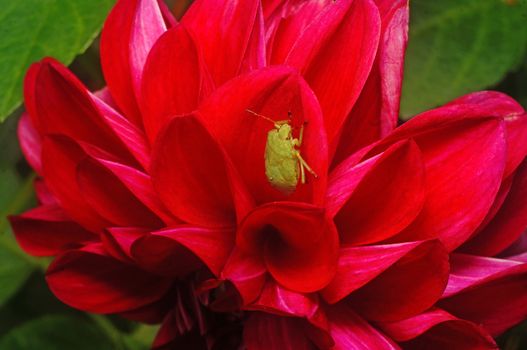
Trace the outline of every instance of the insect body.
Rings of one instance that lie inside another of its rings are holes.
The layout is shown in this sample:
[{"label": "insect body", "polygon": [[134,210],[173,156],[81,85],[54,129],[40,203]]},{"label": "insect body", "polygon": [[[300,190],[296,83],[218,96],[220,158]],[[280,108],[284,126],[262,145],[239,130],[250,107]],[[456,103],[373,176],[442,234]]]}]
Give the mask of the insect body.
[{"label": "insect body", "polygon": [[290,120],[275,121],[271,119],[250,110],[246,110],[250,113],[273,123],[275,128],[268,132],[265,154],[265,170],[266,176],[271,185],[275,188],[286,194],[290,194],[295,190],[299,180],[303,185],[306,181],[305,171],[306,170],[316,178],[317,175],[301,156],[299,149],[302,144],[304,126],[301,127],[299,138],[294,138],[292,134],[293,129]]}]

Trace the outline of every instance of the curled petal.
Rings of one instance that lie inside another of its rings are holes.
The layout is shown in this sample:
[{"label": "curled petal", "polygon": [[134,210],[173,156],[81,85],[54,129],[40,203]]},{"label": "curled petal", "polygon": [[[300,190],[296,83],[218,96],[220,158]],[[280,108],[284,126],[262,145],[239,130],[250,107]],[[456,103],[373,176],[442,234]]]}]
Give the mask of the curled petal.
[{"label": "curled petal", "polygon": [[437,241],[430,241],[424,243],[411,251],[370,282],[354,292],[347,299],[354,309],[367,319],[379,321],[393,321],[412,316],[429,308],[440,298],[447,284],[449,267],[447,250]]},{"label": "curled petal", "polygon": [[[430,252],[437,246],[437,243],[428,241],[415,242],[395,244],[366,246],[362,247],[345,246],[340,249],[339,255],[339,264],[335,277],[327,287],[322,291],[322,295],[328,303],[336,303],[354,291],[364,286],[375,278],[391,268],[400,261],[399,265],[403,265],[411,263],[418,265],[434,264],[434,261],[427,262],[428,258],[425,253]],[[421,257],[421,259],[415,259],[416,255]]]},{"label": "curled petal", "polygon": [[42,153],[43,175],[46,180],[46,184],[57,199],[61,206],[72,219],[90,231],[99,232],[106,227],[112,226],[111,223],[98,214],[88,203],[84,198],[77,181],[77,167],[80,162],[86,158],[85,152],[74,142],[70,139],[65,137],[48,137],[44,140]]},{"label": "curled petal", "polygon": [[228,260],[221,274],[222,279],[226,280],[232,283],[240,296],[242,305],[248,305],[258,298],[260,294],[268,276],[265,264],[262,260],[260,256],[245,254],[239,249],[235,248]]},{"label": "curled petal", "polygon": [[33,119],[37,119],[34,125],[41,135],[52,134],[61,134],[76,140],[88,143],[104,150],[116,156],[129,164],[137,164],[134,157],[123,141],[122,129],[118,127],[119,122],[114,119],[122,117],[117,114],[106,115],[99,110],[96,101],[86,88],[68,69],[58,62],[50,58],[46,58],[40,62],[34,64],[34,73],[27,75],[25,84],[35,87],[32,94],[26,94],[26,104],[32,106]]},{"label": "curled petal", "polygon": [[491,336],[482,328],[471,322],[459,319],[441,309],[433,308],[423,313],[404,320],[391,323],[381,323],[380,328],[392,338],[402,343],[405,349],[430,349],[481,350],[485,349],[492,350],[498,348]]},{"label": "curled petal", "polygon": [[149,175],[135,168],[110,160],[100,158],[101,154],[91,154],[89,155],[116,176],[130,191],[134,196],[138,199],[150,210],[154,213],[166,223],[171,224],[179,223],[179,220],[170,214],[155,191],[153,187],[151,179]]},{"label": "curled petal", "polygon": [[75,247],[97,239],[97,235],[86,230],[70,219],[62,210],[59,206],[55,204],[42,206],[17,216],[8,217],[18,243],[29,254],[36,256],[51,256],[56,255],[69,248]]},{"label": "curled petal", "polygon": [[209,133],[200,121],[195,116],[180,116],[171,120],[160,136],[155,146],[151,171],[153,184],[167,208],[177,217],[189,223],[207,227],[229,226],[235,223],[237,217],[242,217],[252,206],[251,199],[246,190],[242,181],[234,169],[232,164],[220,145]]},{"label": "curled petal", "polygon": [[334,145],[345,119],[355,103],[370,73],[377,51],[380,35],[381,26],[379,12],[373,1],[369,0],[346,0],[335,2],[325,7],[322,14],[303,32],[296,42],[286,60],[286,64],[298,68],[316,93],[324,114],[325,124],[330,144]]},{"label": "curled petal", "polygon": [[348,167],[345,160],[331,175],[327,203],[330,212],[336,212],[335,220],[342,242],[356,245],[377,242],[388,238],[400,232],[405,228],[415,219],[422,209],[426,196],[424,167],[420,151],[414,141],[407,141],[394,144],[373,162],[364,162],[354,167]]},{"label": "curled petal", "polygon": [[[202,121],[223,146],[247,185],[257,204],[279,200],[295,200],[322,204],[325,196],[327,177],[327,144],[321,111],[315,96],[306,83],[293,69],[285,67],[275,67],[267,69],[263,69],[235,78],[213,93],[203,104],[200,109]],[[300,129],[304,124],[303,143],[300,148],[301,155],[318,176],[307,175],[307,183],[301,184],[299,180],[295,191],[291,194],[284,193],[272,187],[266,175],[265,160],[268,134],[273,128],[273,123],[248,112],[249,109],[276,121],[287,120],[289,111],[292,115],[293,137],[299,137]]]},{"label": "curled petal", "polygon": [[447,283],[449,274],[448,253],[439,241],[428,241],[420,244],[411,250],[395,263],[371,281],[351,294],[347,300],[359,313],[369,320],[384,321],[391,321],[409,317],[427,309],[436,303],[442,295]]},{"label": "curled petal", "polygon": [[[252,46],[250,42],[252,35],[253,29],[258,23],[257,16],[260,6],[260,2],[255,0],[196,0],[187,11],[182,19],[182,23],[194,34],[196,38],[216,85],[220,85],[238,74],[242,66],[242,62],[248,51]],[[228,51],[228,55],[218,53]]]},{"label": "curled petal", "polygon": [[128,226],[158,228],[162,226],[162,221],[143,204],[134,195],[118,178],[107,169],[94,160],[86,159],[79,163],[77,167],[77,180],[81,191],[84,197],[91,207],[95,209],[100,215],[117,226]]},{"label": "curled petal", "polygon": [[149,139],[153,143],[160,129],[172,116],[192,113],[198,106],[203,97],[207,96],[213,88],[209,74],[194,40],[184,26],[180,24],[163,34],[152,48],[145,65],[143,75],[140,105],[143,115],[144,125]]},{"label": "curled petal", "polygon": [[46,279],[51,290],[63,303],[84,311],[99,313],[116,313],[131,310],[151,303],[162,297],[171,286],[172,281],[145,272],[132,265],[126,264],[110,257],[102,250],[100,245],[95,244],[76,250],[70,250],[58,256],[49,267],[46,275]]},{"label": "curled petal", "polygon": [[335,342],[335,346],[331,349],[340,350],[359,350],[380,349],[395,350],[400,349],[393,341],[380,332],[354,312],[352,308],[345,304],[339,304],[339,305],[327,307],[326,310],[328,317],[331,335]]},{"label": "curled petal", "polygon": [[336,156],[337,161],[343,159],[356,150],[385,136],[395,128],[398,120],[405,51],[408,38],[408,30],[409,8],[408,0],[375,0],[381,16],[382,32],[376,59],[371,72],[358,100],[345,122]]},{"label": "curled petal", "polygon": [[21,149],[27,161],[37,174],[41,174],[42,172],[41,154],[42,150],[42,140],[36,129],[34,127],[30,118],[26,112],[21,117],[19,122],[17,131]]},{"label": "curled petal", "polygon": [[142,126],[141,116],[139,111],[137,99],[140,95],[141,81],[144,66],[149,52],[156,41],[167,29],[157,0],[119,0],[106,20],[101,37],[101,62],[104,75],[112,96],[125,115],[138,126]]},{"label": "curled petal", "polygon": [[491,335],[496,336],[525,318],[527,314],[527,263],[520,261],[487,258],[458,254],[453,254],[451,258],[452,271],[444,297],[438,305],[442,308],[456,316],[473,322],[482,325]]},{"label": "curled petal", "polygon": [[212,273],[218,276],[231,252],[234,242],[234,233],[229,229],[214,229],[186,226],[166,229],[147,235],[135,242],[132,248],[132,254],[137,262],[146,269],[165,275],[183,275],[198,268],[202,263],[206,265]]},{"label": "curled petal", "polygon": [[524,232],[527,227],[527,201],[525,201],[527,194],[527,161],[523,161],[514,175],[510,190],[505,198],[503,203],[493,218],[478,233],[462,246],[460,250],[466,253],[483,256],[494,256],[501,252],[513,243]]},{"label": "curled petal", "polygon": [[333,224],[326,216],[324,210],[312,206],[290,202],[278,202],[259,207],[249,214],[242,223],[238,231],[236,241],[238,247],[250,254],[262,254],[268,270],[273,277],[281,284],[287,288],[301,292],[310,292],[318,290],[328,284],[335,274],[337,262],[338,244],[338,234]]},{"label": "curled petal", "polygon": [[370,154],[375,154],[389,145],[402,139],[413,138],[421,151],[425,172],[425,187],[427,191],[423,209],[411,225],[395,238],[399,241],[418,240],[439,237],[449,250],[456,248],[469,238],[483,220],[491,207],[501,183],[506,160],[505,124],[502,118],[486,117],[487,113],[493,113],[488,106],[450,105],[420,115],[398,128],[381,142]]}]

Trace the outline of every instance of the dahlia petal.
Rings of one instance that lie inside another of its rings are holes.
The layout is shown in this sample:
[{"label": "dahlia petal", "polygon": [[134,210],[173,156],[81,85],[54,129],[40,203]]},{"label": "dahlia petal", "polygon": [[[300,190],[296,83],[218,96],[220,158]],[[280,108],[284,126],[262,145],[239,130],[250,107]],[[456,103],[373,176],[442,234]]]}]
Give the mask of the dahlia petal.
[{"label": "dahlia petal", "polygon": [[187,114],[195,110],[203,97],[207,96],[213,89],[209,74],[194,40],[183,25],[179,24],[162,35],[152,48],[144,67],[140,104],[146,131],[152,144],[161,128],[172,116]]},{"label": "dahlia petal", "polygon": [[504,250],[520,237],[527,227],[527,203],[525,199],[527,195],[527,161],[524,161],[520,166],[514,175],[512,186],[508,192],[508,195],[492,220],[479,232],[461,247],[461,252],[483,256],[493,256],[498,254]]},{"label": "dahlia petal", "polygon": [[344,124],[336,159],[342,159],[362,147],[375,141],[391,132],[397,125],[399,111],[405,50],[408,38],[408,30],[409,8],[407,0],[375,0],[380,12],[382,27],[382,32],[377,57],[369,77],[360,96]]},{"label": "dahlia petal", "polygon": [[311,294],[299,293],[283,288],[275,282],[269,279],[265,284],[259,297],[254,303],[246,307],[247,309],[277,314],[283,316],[294,316],[304,318],[313,318],[319,310],[319,300],[317,294]]},{"label": "dahlia petal", "polygon": [[39,203],[39,204],[46,205],[58,205],[58,202],[54,195],[53,195],[43,179],[41,178],[36,178],[34,182],[34,187],[36,196]]},{"label": "dahlia petal", "polygon": [[400,349],[394,342],[370,325],[358,315],[347,304],[340,304],[336,306],[331,306],[326,308],[330,328],[330,332],[335,342],[334,350],[359,350],[382,349]]},{"label": "dahlia petal", "polygon": [[87,158],[79,163],[77,167],[77,180],[79,184],[79,188],[89,205],[93,208],[103,217],[117,226],[125,226],[158,228],[162,226],[161,220],[136,198],[130,190],[113,174],[110,171],[94,160]]},{"label": "dahlia petal", "polygon": [[[448,262],[448,254],[442,245],[437,241],[421,242],[405,253],[391,265],[387,267],[381,265],[377,271],[370,272],[364,278],[374,278],[359,289],[352,292],[347,300],[357,311],[367,319],[378,321],[391,321],[409,317],[425,310],[433,305],[442,295],[448,280],[449,267]],[[337,275],[337,279],[330,290],[323,295],[331,297],[335,300],[359,285],[349,281],[344,281],[345,277],[350,275],[352,264],[347,264],[345,271],[341,266],[341,275]],[[352,248],[346,254],[358,253],[361,248]],[[365,247],[361,249],[368,253],[368,248]],[[369,260],[365,259],[364,264],[368,264]],[[388,249],[395,249],[394,245]],[[392,255],[392,259],[397,257]]]},{"label": "dahlia petal", "polygon": [[[318,16],[322,15],[324,7],[331,3],[332,0],[307,1],[289,0],[284,2],[278,8],[278,4],[274,5],[272,16],[270,14],[266,20],[268,43],[268,60],[270,65],[283,64],[295,43],[307,27],[316,20]],[[264,4],[264,10],[269,11],[270,4]]]},{"label": "dahlia petal", "polygon": [[41,135],[50,134],[62,134],[76,140],[86,142],[105,150],[131,164],[135,164],[135,160],[130,152],[119,138],[120,133],[113,129],[117,123],[114,115],[108,116],[101,113],[93,96],[69,70],[60,63],[50,58],[46,58],[41,62],[34,64],[36,72],[26,78],[26,84],[35,86],[32,96],[26,95],[26,103],[33,106],[32,117],[40,120],[34,126]]},{"label": "dahlia petal", "polygon": [[169,279],[164,279],[141,270],[132,265],[125,264],[108,256],[101,248],[100,244],[93,244],[81,249],[68,251],[58,256],[49,267],[46,276],[47,282],[52,292],[64,303],[78,309],[89,312],[102,313],[116,313],[134,309],[151,303],[162,297],[170,287],[173,282]]},{"label": "dahlia petal", "polygon": [[511,97],[500,92],[490,91],[482,91],[463,96],[453,101],[447,105],[456,108],[468,108],[480,115],[485,115],[503,117],[505,120],[507,135],[507,161],[504,174],[504,178],[509,176],[523,160],[527,154],[527,114],[521,105]]},{"label": "dahlia petal", "polygon": [[[323,204],[326,189],[327,175],[327,146],[321,111],[315,96],[302,78],[289,67],[274,67],[269,69],[263,69],[235,78],[216,91],[205,101],[200,109],[203,122],[224,147],[246,183],[256,202],[261,203],[282,200],[295,200]],[[316,178],[307,173],[307,184],[297,184],[296,191],[288,195],[272,187],[265,174],[265,150],[268,132],[274,127],[269,121],[249,113],[248,109],[278,121],[286,119],[289,110],[292,114],[292,122],[295,137],[299,137],[297,133],[304,123],[305,125],[301,155],[319,177]]]},{"label": "dahlia petal", "polygon": [[254,24],[252,30],[248,45],[240,67],[240,74],[265,67],[266,65],[266,44],[264,20],[262,6],[259,1]]},{"label": "dahlia petal", "polygon": [[304,320],[288,317],[283,317],[262,313],[256,312],[251,314],[250,318],[245,323],[243,337],[244,343],[248,350],[265,350],[272,349],[295,350],[316,350],[317,348],[309,339],[305,332]]},{"label": "dahlia petal", "polygon": [[[258,25],[256,19],[260,6],[260,2],[255,0],[197,0],[192,4],[183,17],[181,21],[195,36],[209,68],[211,75],[217,87],[238,74],[247,51],[251,46],[250,41],[254,26]],[[228,52],[228,55],[222,55],[217,52]]]},{"label": "dahlia petal", "polygon": [[78,145],[70,139],[62,136],[60,137],[48,137],[44,140],[42,154],[43,176],[46,180],[46,184],[57,199],[61,206],[72,219],[77,222],[89,231],[95,232],[99,232],[106,227],[111,226],[110,222],[105,219],[96,212],[87,202],[84,198],[77,181],[77,166],[87,156]]},{"label": "dahlia petal", "polygon": [[32,124],[30,118],[26,112],[20,118],[17,131],[21,149],[23,153],[25,158],[30,165],[37,174],[41,174],[42,172],[41,154],[42,150],[42,141],[40,136],[37,131]]},{"label": "dahlia petal", "polygon": [[65,250],[97,239],[97,235],[84,229],[69,218],[67,216],[58,205],[44,205],[17,216],[8,217],[17,241],[24,251],[33,256],[51,256],[56,255]]},{"label": "dahlia petal", "polygon": [[457,105],[450,105],[420,115],[398,128],[381,142],[371,153],[375,154],[389,145],[400,140],[411,138],[417,143],[421,152],[425,168],[425,187],[427,191],[424,207],[414,222],[395,238],[398,241],[419,240],[439,237],[449,250],[456,248],[469,238],[483,220],[490,209],[501,184],[506,159],[506,148],[504,122],[501,118],[485,117],[492,112],[487,106]]},{"label": "dahlia petal", "polygon": [[345,243],[357,245],[381,241],[399,233],[415,219],[423,207],[426,191],[423,161],[418,147],[413,140],[394,144],[369,166],[348,169],[345,161],[330,175],[327,204],[331,213],[336,212],[335,220],[341,239]]},{"label": "dahlia petal", "polygon": [[401,321],[390,323],[381,323],[379,327],[393,339],[402,343],[405,349],[423,349],[423,348],[435,350],[449,349],[462,350],[469,350],[498,349],[491,336],[482,328],[471,322],[457,318],[443,310],[437,308],[433,308],[423,313]]},{"label": "dahlia petal", "polygon": [[[326,301],[332,304],[339,301],[354,291],[365,285],[400,261],[402,265],[406,261],[411,262],[413,256],[429,251],[431,248],[437,246],[433,242],[427,241],[414,242],[395,244],[366,246],[362,247],[345,246],[340,249],[339,265],[335,277],[327,287],[322,291],[322,295]],[[413,261],[412,263],[426,263],[426,257],[422,256],[422,260]]]},{"label": "dahlia petal", "polygon": [[370,73],[377,51],[380,35],[381,24],[378,9],[372,0],[347,0],[335,2],[324,9],[322,14],[307,28],[296,42],[286,60],[286,64],[298,68],[316,93],[324,114],[325,123],[330,145],[334,144],[344,122],[356,101]]},{"label": "dahlia petal", "polygon": [[140,96],[141,80],[144,66],[149,52],[156,41],[167,29],[157,0],[119,0],[107,18],[101,35],[101,62],[105,80],[114,99],[127,118],[141,128],[142,123],[137,100]]},{"label": "dahlia petal", "polygon": [[150,161],[150,149],[145,136],[144,132],[137,127],[121,115],[110,105],[93,94],[91,96],[101,115],[106,124],[109,126],[117,138],[121,141],[140,164],[146,169],[148,168]]},{"label": "dahlia petal", "polygon": [[177,116],[166,125],[155,146],[151,170],[153,183],[160,197],[170,211],[179,218],[189,223],[207,227],[230,226],[236,222],[236,217],[243,217],[252,206],[250,197],[245,190],[243,184],[222,148],[195,116]]},{"label": "dahlia petal", "polygon": [[291,290],[302,292],[311,292],[319,290],[329,283],[335,273],[337,265],[338,241],[338,234],[332,222],[327,218],[323,209],[305,204],[290,202],[277,202],[258,207],[247,216],[238,229],[236,240],[237,246],[249,254],[263,254],[264,260],[268,270],[278,283]]},{"label": "dahlia petal", "polygon": [[240,295],[242,305],[248,305],[258,298],[267,278],[267,272],[265,264],[259,256],[245,254],[237,248],[235,248],[228,260],[221,274],[221,278],[232,283]]},{"label": "dahlia petal", "polygon": [[451,266],[452,270],[447,288],[442,300],[437,304],[443,309],[460,318],[468,320],[483,326],[491,335],[496,336],[527,317],[527,263],[518,261],[478,257],[469,255],[453,254],[451,258]]},{"label": "dahlia petal", "polygon": [[169,213],[153,187],[151,179],[149,175],[132,167],[109,160],[98,158],[96,154],[92,157],[113,173],[130,191],[138,199],[149,209],[159,217],[167,224],[173,224],[181,222]]},{"label": "dahlia petal", "polygon": [[134,227],[112,227],[114,228],[109,228],[103,231],[101,235],[101,240],[106,252],[113,257],[126,263],[132,263],[134,259],[131,251],[133,243],[142,237],[149,233],[147,229]]},{"label": "dahlia petal", "polygon": [[211,272],[217,276],[219,275],[227,260],[233,247],[234,241],[234,232],[229,229],[215,229],[185,226],[170,228],[155,232],[142,238],[133,245],[132,250],[132,254],[139,264],[149,270],[159,272],[165,274],[176,275],[186,272],[191,271],[203,263],[208,267]]}]

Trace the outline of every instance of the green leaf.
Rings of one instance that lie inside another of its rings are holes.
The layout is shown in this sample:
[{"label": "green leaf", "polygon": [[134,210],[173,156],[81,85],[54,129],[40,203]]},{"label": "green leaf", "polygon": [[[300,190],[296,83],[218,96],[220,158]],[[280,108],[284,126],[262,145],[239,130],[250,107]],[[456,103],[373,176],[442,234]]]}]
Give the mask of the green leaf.
[{"label": "green leaf", "polygon": [[22,95],[22,82],[26,71],[30,64],[46,56],[52,56],[66,64],[70,63],[76,55],[82,52],[86,49],[97,34],[105,18],[113,4],[115,0],[25,0],[21,1],[5,0],[0,0],[0,55],[0,122],[4,119],[20,104]]},{"label": "green leaf", "polygon": [[99,327],[92,323],[79,318],[56,315],[50,315],[34,320],[28,322],[12,330],[0,339],[0,349],[19,350],[60,350],[64,349],[85,350],[111,350],[116,348],[113,343]]},{"label": "green leaf", "polygon": [[411,0],[411,11],[410,39],[406,57],[405,74],[401,112],[404,118],[445,103],[463,94],[487,88],[501,80],[504,75],[519,64],[527,46],[527,1],[497,0],[443,0],[439,1],[421,0]]},{"label": "green leaf", "polygon": [[[31,263],[30,258],[25,256],[24,254],[9,235],[5,234],[0,234],[0,305],[4,304],[24,283],[34,269],[35,265]],[[4,348],[0,346],[0,349],[10,349],[8,348]]]}]

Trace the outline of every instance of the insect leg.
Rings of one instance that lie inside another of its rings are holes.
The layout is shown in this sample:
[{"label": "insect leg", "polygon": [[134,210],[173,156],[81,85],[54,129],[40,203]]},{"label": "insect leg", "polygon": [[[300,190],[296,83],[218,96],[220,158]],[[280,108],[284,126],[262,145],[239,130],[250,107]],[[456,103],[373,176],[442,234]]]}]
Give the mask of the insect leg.
[{"label": "insect leg", "polygon": [[304,168],[308,170],[308,172],[312,174],[316,179],[318,176],[314,171],[307,163],[303,158],[298,151],[295,154],[298,159],[299,159],[301,166],[306,167]]},{"label": "insect leg", "polygon": [[305,168],[302,162],[300,161],[299,160],[300,165],[299,163],[301,178],[301,183],[304,184],[306,183],[305,174]]}]

